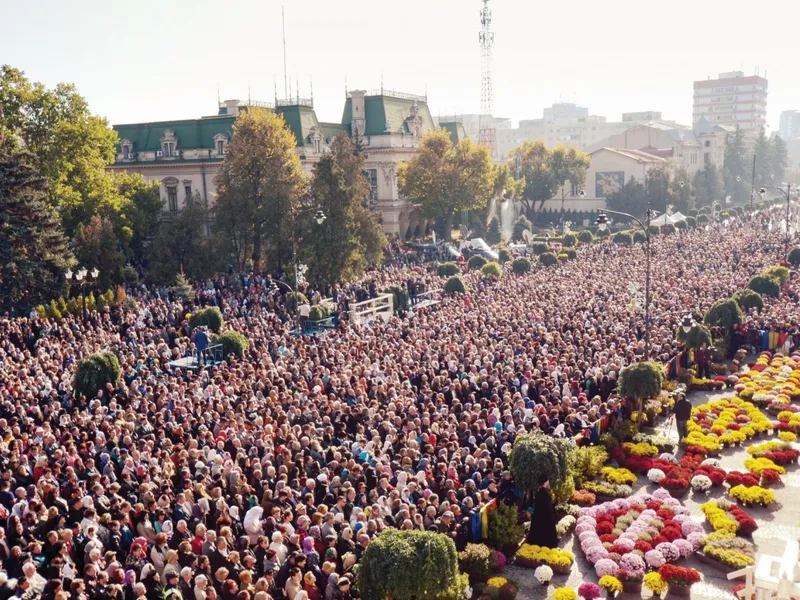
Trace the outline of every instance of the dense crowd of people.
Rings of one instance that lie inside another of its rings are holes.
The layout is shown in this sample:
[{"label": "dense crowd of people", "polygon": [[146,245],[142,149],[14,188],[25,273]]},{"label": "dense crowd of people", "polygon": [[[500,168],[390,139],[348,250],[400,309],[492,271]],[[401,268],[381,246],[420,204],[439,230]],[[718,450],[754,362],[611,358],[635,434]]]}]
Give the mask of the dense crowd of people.
[{"label": "dense crowd of people", "polygon": [[[644,248],[602,242],[579,249],[577,260],[493,280],[472,272],[465,275],[469,293],[391,319],[360,326],[343,320],[340,329],[321,336],[292,336],[295,320],[267,275],[235,275],[197,283],[195,301],[183,302],[169,290],[129,290],[139,303],[135,310],[116,307],[81,318],[1,318],[0,329],[0,596],[65,600],[133,599],[232,600],[347,600],[358,595],[353,574],[369,542],[385,528],[435,530],[453,537],[459,549],[472,539],[471,517],[492,499],[515,492],[506,459],[517,435],[538,428],[554,436],[572,437],[605,415],[619,415],[622,408],[614,388],[621,368],[644,357]],[[674,334],[686,312],[703,313],[713,302],[744,288],[750,276],[782,260],[782,245],[752,222],[730,222],[653,239],[651,325],[651,358],[666,361],[682,349]],[[195,371],[171,368],[169,362],[195,352],[187,316],[200,305],[220,306],[228,327],[244,333],[251,343],[245,356]],[[325,290],[339,305],[410,280],[427,290],[443,287],[432,265],[394,264],[370,273],[366,281]],[[114,352],[122,365],[122,379],[91,398],[76,398],[71,389],[77,361],[100,349]],[[760,313],[746,315],[752,326],[797,327],[797,284],[790,284],[785,294]],[[313,302],[322,298],[322,291],[307,290]]]}]

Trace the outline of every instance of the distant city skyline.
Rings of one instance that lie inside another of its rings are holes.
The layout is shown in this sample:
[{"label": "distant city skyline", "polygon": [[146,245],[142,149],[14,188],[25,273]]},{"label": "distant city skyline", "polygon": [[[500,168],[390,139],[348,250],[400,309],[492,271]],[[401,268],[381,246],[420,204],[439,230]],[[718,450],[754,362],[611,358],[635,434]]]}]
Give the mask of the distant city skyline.
[{"label": "distant city skyline", "polygon": [[[665,119],[691,125],[693,82],[736,70],[768,77],[767,126],[777,132],[782,111],[800,108],[800,82],[789,37],[762,33],[729,35],[742,29],[741,12],[680,0],[658,9],[664,14],[643,14],[642,5],[632,0],[616,0],[613,7],[580,0],[565,14],[562,6],[492,0],[494,37],[494,115],[517,121],[542,117],[543,109],[561,100],[589,108],[589,112],[617,122],[625,112],[660,111]],[[280,2],[177,0],[169,4],[143,0],[133,5],[86,0],[75,6],[45,0],[20,4],[5,12],[0,43],[0,62],[25,70],[27,77],[51,87],[60,82],[73,82],[95,112],[113,124],[191,118],[215,113],[218,91],[220,99],[267,100],[285,96]],[[310,96],[312,84],[318,117],[327,121],[340,121],[346,89],[389,89],[428,96],[432,114],[475,114],[480,108],[479,0],[442,0],[397,4],[363,0],[306,0],[301,3],[285,1],[287,74],[293,95]],[[800,15],[798,4],[767,0],[758,4],[759,22],[797,22]],[[680,31],[661,31],[688,20]],[[689,27],[700,23],[714,23],[708,27]]]}]

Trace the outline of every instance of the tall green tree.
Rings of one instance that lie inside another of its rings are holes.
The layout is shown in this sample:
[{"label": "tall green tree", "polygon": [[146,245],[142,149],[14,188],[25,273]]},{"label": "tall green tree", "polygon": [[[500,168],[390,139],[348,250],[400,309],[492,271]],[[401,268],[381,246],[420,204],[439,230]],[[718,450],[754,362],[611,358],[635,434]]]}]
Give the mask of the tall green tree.
[{"label": "tall green tree", "polygon": [[772,138],[770,160],[771,158],[771,166],[770,171],[775,177],[771,180],[779,183],[783,182],[788,166],[788,149],[786,143],[781,137],[776,135]]},{"label": "tall green tree", "polygon": [[52,206],[58,207],[66,233],[72,237],[81,223],[86,223],[103,209],[119,210],[120,198],[110,177],[103,169],[114,160],[114,147],[117,142],[117,135],[109,126],[106,120],[91,114],[86,100],[69,84],[59,84],[53,89],[47,89],[43,84],[29,81],[21,70],[5,65],[0,68],[0,130],[18,139],[30,155],[31,164],[46,180],[45,193]]},{"label": "tall green tree", "polygon": [[82,266],[90,270],[96,267],[99,271],[97,286],[102,289],[106,289],[122,281],[121,269],[125,262],[125,257],[121,250],[121,244],[111,219],[107,217],[93,216],[88,223],[79,225],[74,242],[76,258]]},{"label": "tall green tree", "polygon": [[0,130],[0,311],[17,311],[24,312],[31,307],[61,294],[65,287],[64,271],[75,263],[58,217],[46,196],[47,182],[28,161],[32,158],[20,152]]},{"label": "tall green tree", "polygon": [[213,239],[206,231],[211,212],[198,192],[187,198],[183,208],[172,218],[162,221],[152,243],[147,250],[149,279],[157,283],[171,283],[175,280],[176,274],[182,272],[194,279],[202,278],[213,273],[216,266],[224,270],[225,264],[216,264],[214,257],[219,255],[212,246]]},{"label": "tall green tree", "polygon": [[608,196],[606,200],[608,207],[612,210],[620,212],[624,212],[636,216],[643,214],[647,207],[647,195],[643,184],[632,177],[629,181],[625,183],[623,187]]},{"label": "tall green tree", "polygon": [[355,152],[353,142],[342,132],[331,143],[330,153],[324,155],[314,167],[310,190],[316,206],[327,216],[323,224],[316,223],[315,210],[310,210],[304,218],[301,228],[303,236],[301,257],[308,262],[309,274],[312,278],[320,277],[330,282],[350,279],[361,274],[368,264],[375,264],[380,260],[385,242],[377,216],[363,205],[368,189],[368,182],[364,174],[364,158],[362,153]]},{"label": "tall green tree", "polygon": [[114,215],[115,225],[119,236],[123,241],[128,259],[140,265],[145,257],[146,249],[158,231],[164,202],[160,195],[160,185],[158,181],[146,181],[141,174],[121,172],[114,175],[112,181],[121,197],[120,212]]},{"label": "tall green tree", "polygon": [[723,178],[724,182],[725,195],[731,197],[733,203],[741,205],[749,202],[750,192],[750,187],[749,179],[751,175],[747,173],[747,163],[745,145],[745,135],[743,130],[737,128],[735,132],[727,135],[724,156]]},{"label": "tall green tree", "polygon": [[525,182],[521,197],[526,214],[535,222],[536,215],[543,207],[545,202],[554,197],[559,189],[565,186],[578,187],[584,185],[587,170],[590,164],[588,155],[572,146],[567,147],[560,143],[554,150],[549,150],[541,139],[524,143],[510,154],[510,165],[519,162],[519,171]]},{"label": "tall green tree", "polygon": [[660,164],[651,168],[647,171],[646,186],[646,193],[649,206],[660,213],[665,213],[669,206],[673,205],[672,188],[673,177],[668,164]]},{"label": "tall green tree", "polygon": [[675,172],[670,185],[670,195],[674,209],[686,215],[687,212],[695,207],[695,203],[694,188],[692,179],[684,167],[679,167]]},{"label": "tall green tree", "polygon": [[292,233],[291,208],[298,206],[307,186],[299,157],[295,151],[296,139],[281,116],[265,110],[252,109],[240,113],[234,125],[231,139],[226,151],[226,158],[216,179],[218,194],[215,210],[216,225],[224,232],[231,245],[231,252],[241,270],[250,258],[256,271],[261,269],[263,260],[267,256],[269,268],[279,266],[287,257],[286,249],[291,247]]},{"label": "tall green tree", "polygon": [[715,202],[721,199],[724,191],[722,177],[719,170],[713,163],[708,163],[704,169],[696,172],[694,179],[693,185],[697,207],[710,206]]},{"label": "tall green tree", "polygon": [[450,236],[456,212],[467,210],[480,210],[488,205],[494,190],[494,172],[488,150],[465,139],[454,146],[448,133],[443,130],[436,130],[426,133],[420,142],[419,151],[411,160],[398,166],[398,178],[400,193],[413,202],[420,204],[424,215],[429,218],[442,217],[445,221],[446,236]]}]

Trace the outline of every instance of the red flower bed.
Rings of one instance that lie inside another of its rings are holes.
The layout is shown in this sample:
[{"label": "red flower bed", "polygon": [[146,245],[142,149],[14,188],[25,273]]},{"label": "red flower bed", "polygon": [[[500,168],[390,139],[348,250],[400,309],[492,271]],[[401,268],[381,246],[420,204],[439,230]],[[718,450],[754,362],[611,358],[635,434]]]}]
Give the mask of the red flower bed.
[{"label": "red flower bed", "polygon": [[596,527],[596,531],[598,535],[609,534],[613,531],[614,527],[613,523],[610,523],[606,521],[602,521],[597,523]]},{"label": "red flower bed", "polygon": [[701,456],[706,456],[708,452],[707,450],[699,446],[693,445],[688,445],[685,450],[687,454],[695,454]]},{"label": "red flower bed", "polygon": [[659,535],[654,536],[651,542],[651,544],[655,547],[662,543],[669,541],[668,539],[663,536],[659,534]]},{"label": "red flower bed", "polygon": [[650,543],[640,540],[635,543],[634,549],[645,553],[653,549],[653,547]]},{"label": "red flower bed", "polygon": [[653,467],[653,459],[648,457],[643,456],[631,455],[625,459],[625,467],[634,472],[639,473],[645,473]]},{"label": "red flower bed", "polygon": [[797,461],[800,452],[796,450],[786,450],[784,451],[774,451],[765,453],[765,457],[780,465],[786,465]]},{"label": "red flower bed", "polygon": [[703,459],[702,456],[697,453],[693,453],[691,454],[687,454],[682,457],[679,462],[679,466],[685,469],[695,470],[700,467]]},{"label": "red flower bed", "polygon": [[665,538],[670,542],[671,542],[682,537],[681,530],[674,526],[668,526],[664,525],[666,526],[661,530],[660,535]]},{"label": "red flower bed", "polygon": [[757,522],[744,511],[744,510],[734,504],[727,512],[735,519],[739,525],[739,532],[746,534],[752,534],[758,527]]},{"label": "red flower bed", "polygon": [[764,485],[777,484],[781,484],[782,480],[779,473],[777,471],[770,469],[764,469],[761,474],[761,484]]},{"label": "red flower bed", "polygon": [[670,584],[687,585],[699,582],[701,579],[700,573],[695,569],[676,566],[671,564],[667,564],[658,569],[658,571],[662,578]]},{"label": "red flower bed", "polygon": [[618,538],[618,536],[611,534],[604,534],[599,536],[600,541],[604,543],[611,543],[613,544]]},{"label": "red flower bed", "polygon": [[731,487],[738,485],[742,485],[746,487],[751,487],[759,484],[759,480],[753,475],[749,473],[743,473],[735,471],[732,471],[727,474],[724,481]]}]

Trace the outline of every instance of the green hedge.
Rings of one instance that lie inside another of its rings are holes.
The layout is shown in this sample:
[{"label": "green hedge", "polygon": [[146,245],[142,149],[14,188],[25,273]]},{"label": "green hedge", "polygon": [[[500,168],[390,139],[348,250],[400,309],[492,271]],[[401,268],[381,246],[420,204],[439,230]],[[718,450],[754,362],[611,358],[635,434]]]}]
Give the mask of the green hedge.
[{"label": "green hedge", "polygon": [[700,225],[704,225],[708,223],[709,221],[709,217],[705,214],[699,214],[697,218],[697,224]]},{"label": "green hedge", "polygon": [[88,398],[94,397],[99,390],[104,389],[109,382],[116,387],[119,381],[121,370],[117,357],[111,351],[93,354],[78,363],[73,383],[76,397],[84,396]]},{"label": "green hedge", "polygon": [[633,237],[630,232],[626,231],[620,231],[613,236],[612,240],[615,244],[626,245],[631,245],[633,242]]},{"label": "green hedge", "polygon": [[535,242],[532,246],[532,252],[537,255],[542,255],[548,251],[548,244],[543,242]]},{"label": "green hedge", "polygon": [[200,309],[191,314],[189,325],[194,329],[202,326],[207,327],[214,332],[218,333],[222,328],[224,324],[224,319],[218,307],[208,307],[210,308]]},{"label": "green hedge", "polygon": [[494,277],[499,278],[502,274],[502,267],[498,263],[494,262],[488,262],[481,267],[481,272],[484,276],[489,277]]},{"label": "green hedge", "polygon": [[576,235],[571,233],[563,235],[562,242],[562,246],[570,248],[577,245],[578,239]]},{"label": "green hedge", "polygon": [[446,262],[438,265],[437,270],[437,274],[441,277],[451,277],[458,274],[460,270],[457,264],[453,262]]},{"label": "green hedge", "polygon": [[247,338],[239,332],[228,330],[219,335],[212,336],[212,344],[222,344],[223,348],[223,358],[233,355],[241,359],[249,347],[249,342]]},{"label": "green hedge", "polygon": [[733,298],[743,311],[748,311],[752,308],[756,308],[760,312],[763,308],[763,300],[758,293],[750,289],[743,289],[736,293]]},{"label": "green hedge", "polygon": [[633,242],[635,243],[639,243],[646,242],[647,238],[643,231],[639,230],[635,230],[633,234]]},{"label": "green hedge", "polygon": [[792,249],[789,253],[787,258],[789,263],[796,267],[800,266],[800,246]]},{"label": "green hedge", "polygon": [[467,265],[469,270],[477,270],[482,268],[488,262],[487,259],[480,255],[474,255],[468,260]]},{"label": "green hedge", "polygon": [[689,228],[694,228],[696,227],[698,222],[696,217],[691,216],[687,216],[685,222]]},{"label": "green hedge", "polygon": [[309,317],[308,317],[310,321],[321,321],[329,316],[329,311],[324,305],[318,304],[313,306],[312,306],[309,312]]},{"label": "green hedge", "polygon": [[688,228],[688,223],[684,220],[675,223],[674,226],[675,228],[680,230],[684,230]]},{"label": "green hedge", "polygon": [[290,292],[286,295],[286,299],[285,301],[286,307],[289,312],[294,312],[297,310],[298,304],[308,304],[309,302],[307,298],[303,293],[299,292]]},{"label": "green hedge", "polygon": [[607,238],[611,236],[611,231],[607,228],[605,229],[598,229],[596,236],[599,238]]},{"label": "green hedge", "polygon": [[780,292],[780,284],[776,279],[762,275],[757,275],[750,279],[748,284],[748,288],[763,296],[768,295],[776,298]]},{"label": "green hedge", "polygon": [[539,256],[540,263],[546,266],[551,266],[557,263],[558,259],[556,254],[552,252],[545,252]]},{"label": "green hedge", "polygon": [[445,293],[450,294],[454,294],[458,293],[462,294],[466,293],[466,287],[464,281],[458,276],[453,276],[448,279],[444,287]]},{"label": "green hedge", "polygon": [[522,274],[530,272],[531,268],[531,263],[527,258],[521,257],[516,259],[512,263],[512,272],[516,274]]},{"label": "green hedge", "polygon": [[410,305],[410,301],[409,294],[405,286],[392,286],[383,292],[393,294],[394,309],[395,313],[399,310],[407,310]]},{"label": "green hedge", "polygon": [[579,241],[583,243],[590,243],[594,241],[594,236],[591,231],[587,230],[581,230],[577,235]]},{"label": "green hedge", "polygon": [[506,248],[501,248],[498,252],[498,261],[501,263],[509,262],[512,258],[510,251]]},{"label": "green hedge", "polygon": [[573,248],[563,248],[561,252],[561,254],[565,254],[570,260],[573,260],[577,258],[577,251]]},{"label": "green hedge", "polygon": [[663,226],[661,226],[661,233],[669,234],[670,233],[675,233],[676,229],[676,227],[672,224],[667,224]]},{"label": "green hedge", "polygon": [[765,269],[760,275],[767,277],[777,280],[776,281],[779,285],[783,285],[785,283],[789,280],[790,274],[788,268],[781,266],[775,266]]}]

